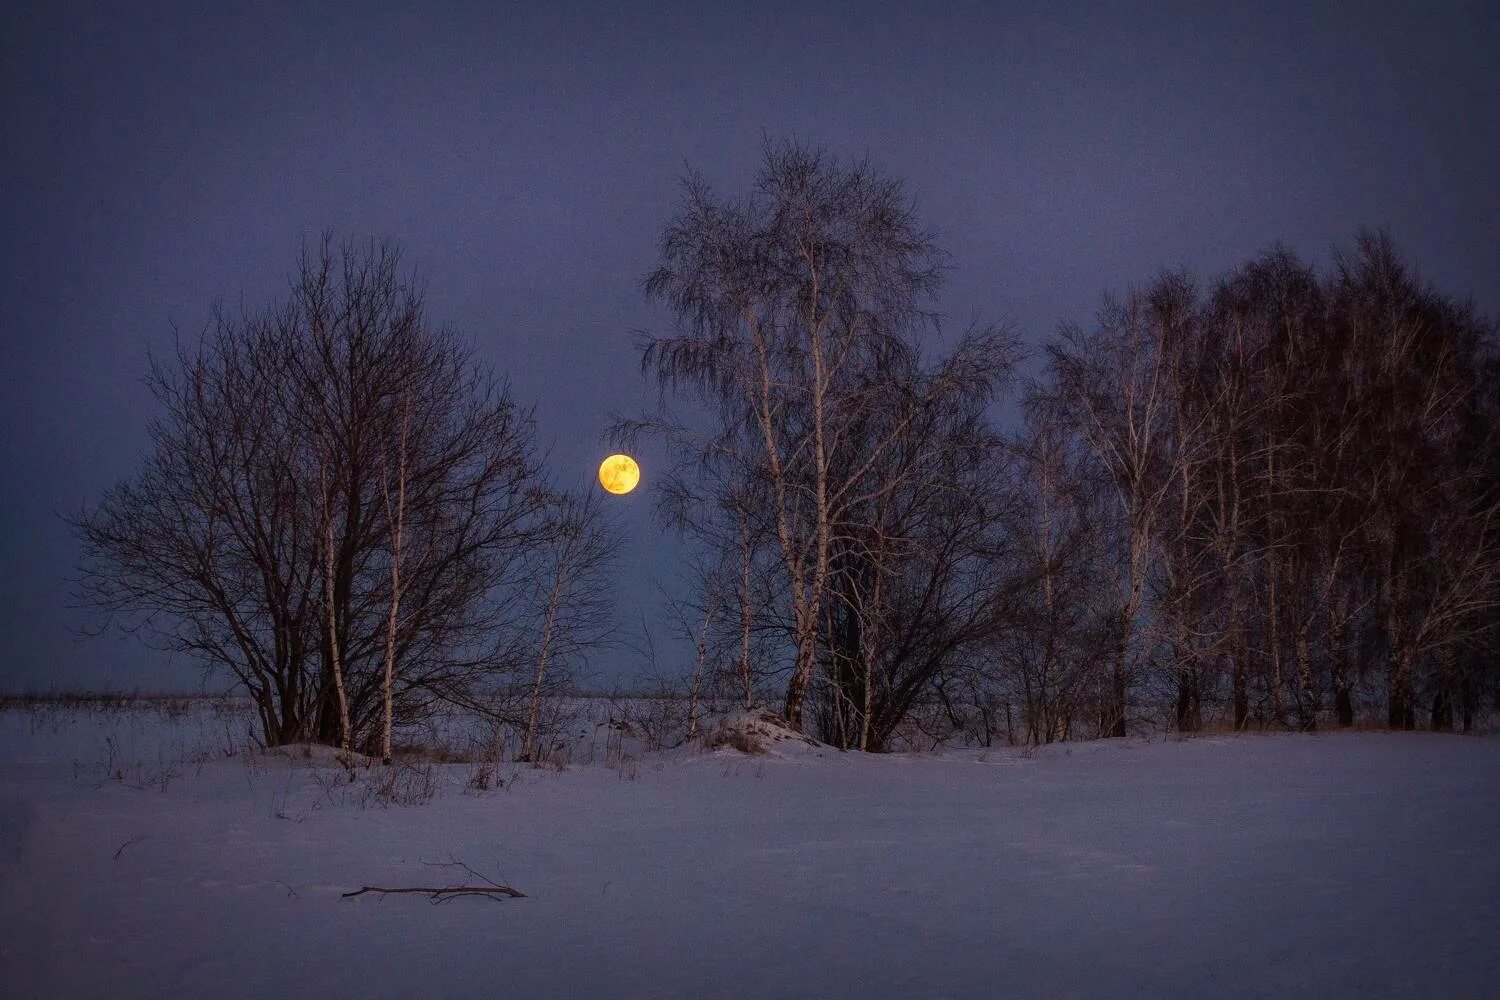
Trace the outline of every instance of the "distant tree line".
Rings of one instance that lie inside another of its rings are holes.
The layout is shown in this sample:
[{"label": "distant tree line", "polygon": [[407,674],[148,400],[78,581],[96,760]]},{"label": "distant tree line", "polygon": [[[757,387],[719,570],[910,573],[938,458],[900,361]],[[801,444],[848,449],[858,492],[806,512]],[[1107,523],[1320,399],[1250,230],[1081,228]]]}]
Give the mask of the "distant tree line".
[{"label": "distant tree line", "polygon": [[901,185],[866,163],[842,164],[801,146],[770,145],[752,192],[740,199],[721,198],[692,176],[646,290],[670,312],[673,329],[643,341],[643,369],[664,391],[712,415],[708,425],[662,412],[617,423],[617,435],[660,434],[684,457],[663,491],[663,517],[697,539],[708,554],[696,605],[703,612],[699,669],[749,705],[758,686],[780,679],[785,718],[843,747],[882,750],[921,704],[987,740],[1004,731],[1036,744],[1081,736],[1122,736],[1147,719],[1190,733],[1210,724],[1311,729],[1359,722],[1358,691],[1380,690],[1389,727],[1469,728],[1497,699],[1495,616],[1500,596],[1500,390],[1494,325],[1416,279],[1384,234],[1365,233],[1323,273],[1275,248],[1204,288],[1184,272],[1167,272],[1121,297],[1107,297],[1092,325],[1064,327],[1043,345],[1039,375],[1021,383],[1019,342],[1000,329],[971,329],[944,353],[929,334],[945,256],[917,220]]},{"label": "distant tree line", "polygon": [[[1105,300],[1091,324],[1064,326],[1030,354],[1008,328],[974,327],[944,346],[933,309],[947,260],[899,183],[866,162],[842,163],[804,146],[769,144],[752,190],[724,199],[693,175],[644,287],[672,324],[642,341],[642,370],[663,391],[660,411],[615,423],[615,438],[662,437],[680,461],[656,478],[661,518],[693,539],[700,558],[682,618],[693,645],[688,735],[708,700],[756,707],[770,692],[788,723],[842,747],[879,752],[925,729],[1034,743],[1124,735],[1139,728],[1386,726],[1468,730],[1500,705],[1496,620],[1500,597],[1500,362],[1495,325],[1420,281],[1382,233],[1365,233],[1323,270],[1275,248],[1206,285],[1177,270]],[[555,489],[545,473],[531,416],[453,334],[429,324],[419,289],[388,245],[332,247],[327,239],[304,255],[285,302],[264,312],[218,313],[203,337],[152,368],[149,384],[161,407],[144,467],[72,519],[83,545],[82,595],[121,623],[228,675],[253,698],[266,744],[311,740],[391,757],[393,730],[450,705],[513,728],[522,757],[538,754],[551,698],[612,627],[606,581],[615,539],[595,496]]]}]

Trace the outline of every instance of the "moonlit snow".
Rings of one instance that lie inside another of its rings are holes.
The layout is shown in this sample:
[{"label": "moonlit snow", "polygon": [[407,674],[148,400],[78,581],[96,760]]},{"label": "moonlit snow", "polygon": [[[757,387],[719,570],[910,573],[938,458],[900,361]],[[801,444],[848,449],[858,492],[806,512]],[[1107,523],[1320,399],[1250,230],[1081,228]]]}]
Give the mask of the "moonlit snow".
[{"label": "moonlit snow", "polygon": [[[1500,739],[1412,734],[1283,735],[1115,741],[1047,748],[861,757],[789,741],[753,757],[727,747],[649,754],[619,742],[560,771],[501,765],[502,788],[470,789],[473,764],[440,765],[426,804],[382,806],[332,760],[226,751],[226,724],[210,712],[0,712],[0,994],[16,997],[986,997],[1493,997],[1500,962]],[[362,885],[419,886],[469,881],[452,859],[522,891],[524,900],[461,898],[436,906],[420,896],[340,896]]]}]

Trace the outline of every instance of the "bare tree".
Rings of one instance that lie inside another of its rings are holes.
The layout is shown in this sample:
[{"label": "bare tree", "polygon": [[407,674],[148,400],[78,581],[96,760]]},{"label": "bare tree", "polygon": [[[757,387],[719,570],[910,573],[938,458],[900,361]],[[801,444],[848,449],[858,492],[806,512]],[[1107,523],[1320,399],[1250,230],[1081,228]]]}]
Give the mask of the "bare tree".
[{"label": "bare tree", "polygon": [[1185,276],[1168,275],[1146,294],[1132,294],[1122,301],[1107,298],[1092,331],[1069,325],[1047,350],[1058,407],[1106,473],[1119,502],[1121,531],[1114,615],[1115,637],[1108,688],[1100,719],[1100,732],[1112,736],[1126,735],[1128,689],[1132,679],[1143,606],[1160,547],[1170,531],[1170,506],[1179,480],[1200,459],[1197,427],[1181,424],[1174,400],[1182,357],[1182,341],[1192,290]]},{"label": "bare tree", "polygon": [[1023,430],[1011,446],[1016,454],[1019,504],[1013,524],[1006,527],[1015,535],[1014,566],[1003,570],[1023,581],[1011,602],[1008,626],[993,634],[994,668],[986,683],[1007,699],[1020,699],[1027,743],[1038,744],[1070,739],[1077,721],[1085,717],[1090,689],[1110,643],[1109,581],[1103,570],[1104,518],[1098,508],[1098,498],[1107,494],[1085,447],[1069,431],[1048,394],[1033,386],[1026,405]]},{"label": "bare tree", "polygon": [[[143,469],[72,520],[83,543],[82,596],[116,620],[228,674],[254,698],[269,745],[305,739],[386,750],[384,718],[415,718],[439,701],[473,702],[487,680],[518,665],[527,637],[520,623],[543,532],[543,497],[530,417],[455,337],[426,322],[419,288],[401,273],[399,254],[389,246],[333,248],[327,240],[304,256],[285,302],[261,313],[218,312],[202,342],[153,367],[149,384],[163,407]],[[388,505],[387,456],[395,455],[399,482]]]},{"label": "bare tree", "polygon": [[[674,334],[646,340],[642,367],[666,390],[688,392],[713,408],[719,421],[712,433],[700,434],[668,414],[619,426],[622,434],[645,430],[664,434],[695,456],[713,478],[752,491],[766,510],[789,609],[791,660],[784,705],[788,723],[800,728],[828,610],[837,533],[852,511],[889,491],[887,471],[893,451],[916,419],[946,397],[992,383],[999,353],[993,335],[980,335],[960,346],[953,359],[932,372],[920,372],[915,337],[930,320],[924,304],[939,283],[942,254],[917,224],[901,185],[864,162],[846,166],[801,147],[768,144],[753,193],[740,201],[717,200],[699,177],[689,177],[683,208],[662,237],[662,264],[646,281],[649,296],[670,306],[677,325]],[[899,416],[871,434],[870,413],[895,402]]]},{"label": "bare tree", "polygon": [[874,409],[865,416],[867,435],[880,436],[891,421],[904,423],[908,430],[892,440],[881,475],[881,490],[842,511],[834,536],[830,596],[822,648],[824,672],[819,691],[822,732],[839,745],[880,751],[916,704],[932,696],[936,685],[974,669],[992,632],[1008,623],[1010,594],[1031,582],[1013,572],[1006,557],[1014,546],[1015,491],[1009,454],[987,421],[986,407],[1000,371],[974,382],[975,392],[912,397],[923,409],[913,416]]},{"label": "bare tree", "polygon": [[537,760],[537,740],[542,704],[550,682],[553,691],[580,657],[607,640],[613,622],[607,573],[618,542],[614,529],[605,522],[598,493],[589,491],[578,494],[561,494],[554,498],[547,525],[546,556],[537,582],[542,608],[520,760]]}]

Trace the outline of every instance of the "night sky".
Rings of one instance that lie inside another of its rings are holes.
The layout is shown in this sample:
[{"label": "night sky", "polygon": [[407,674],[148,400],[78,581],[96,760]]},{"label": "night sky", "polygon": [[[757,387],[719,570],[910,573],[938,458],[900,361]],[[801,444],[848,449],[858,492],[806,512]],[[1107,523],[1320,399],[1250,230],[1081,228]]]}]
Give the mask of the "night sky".
[{"label": "night sky", "polygon": [[[1011,322],[1034,344],[1065,319],[1087,320],[1101,293],[1182,263],[1209,277],[1278,240],[1319,261],[1361,225],[1385,225],[1435,285],[1500,310],[1500,4],[1314,4],[1157,4],[1149,15],[1078,4],[791,4],[450,5],[417,11],[375,3],[220,6],[9,4],[0,16],[0,209],[3,297],[0,324],[0,688],[101,686],[148,689],[191,685],[198,672],[125,638],[79,639],[89,615],[70,609],[68,577],[78,553],[58,513],[78,508],[138,465],[153,404],[142,383],[148,353],[200,332],[215,298],[259,306],[282,294],[303,242],[330,228],[339,236],[396,238],[427,284],[430,317],[462,331],[535,408],[558,480],[581,483],[594,473],[609,412],[645,409],[655,395],[639,379],[632,332],[662,321],[639,292],[688,163],[727,193],[744,190],[766,133],[873,160],[902,177],[955,261],[942,306],[950,332],[976,319]],[[631,538],[620,558],[626,619],[654,614],[653,588],[678,573],[677,551],[651,527],[649,487],[613,504]],[[624,649],[598,667],[604,682],[639,672],[641,656]],[[648,487],[654,455],[641,455]]]}]

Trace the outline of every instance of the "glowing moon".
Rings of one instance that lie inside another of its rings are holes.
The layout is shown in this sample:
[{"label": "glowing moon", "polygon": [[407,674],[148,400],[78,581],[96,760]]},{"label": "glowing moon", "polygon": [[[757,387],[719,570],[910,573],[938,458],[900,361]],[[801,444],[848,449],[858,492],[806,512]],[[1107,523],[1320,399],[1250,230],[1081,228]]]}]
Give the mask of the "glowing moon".
[{"label": "glowing moon", "polygon": [[601,486],[610,493],[618,495],[628,494],[639,484],[640,470],[635,460],[626,454],[616,454],[608,457],[600,465],[598,475]]}]

